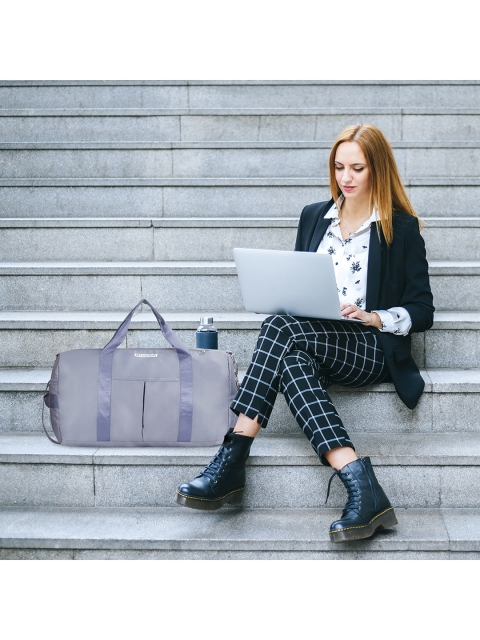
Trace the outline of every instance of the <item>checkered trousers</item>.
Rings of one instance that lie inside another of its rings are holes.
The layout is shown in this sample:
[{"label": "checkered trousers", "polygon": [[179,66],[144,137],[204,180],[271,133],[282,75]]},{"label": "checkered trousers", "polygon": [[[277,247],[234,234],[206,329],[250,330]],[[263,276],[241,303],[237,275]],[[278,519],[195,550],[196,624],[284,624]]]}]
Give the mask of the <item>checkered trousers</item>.
[{"label": "checkered trousers", "polygon": [[382,349],[374,332],[360,324],[335,321],[309,319],[285,315],[275,315],[269,317],[263,322],[251,363],[231,407],[237,415],[241,413],[254,420],[258,414],[258,422],[266,428],[278,391],[282,392],[292,413],[324,465],[329,465],[323,455],[328,450],[342,446],[354,447],[336,410],[326,390],[333,383],[351,387],[358,387],[383,381],[389,376]]}]

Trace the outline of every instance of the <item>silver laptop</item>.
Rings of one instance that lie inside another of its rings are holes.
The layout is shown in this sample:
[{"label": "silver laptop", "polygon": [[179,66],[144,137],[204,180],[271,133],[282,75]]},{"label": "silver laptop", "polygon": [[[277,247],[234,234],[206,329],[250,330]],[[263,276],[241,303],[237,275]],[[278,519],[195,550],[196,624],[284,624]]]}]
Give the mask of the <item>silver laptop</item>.
[{"label": "silver laptop", "polygon": [[344,318],[341,313],[333,265],[330,255],[308,252],[234,248],[233,252],[243,298],[245,309],[252,312],[270,314],[286,314],[296,316],[352,322],[361,322],[360,320]]}]

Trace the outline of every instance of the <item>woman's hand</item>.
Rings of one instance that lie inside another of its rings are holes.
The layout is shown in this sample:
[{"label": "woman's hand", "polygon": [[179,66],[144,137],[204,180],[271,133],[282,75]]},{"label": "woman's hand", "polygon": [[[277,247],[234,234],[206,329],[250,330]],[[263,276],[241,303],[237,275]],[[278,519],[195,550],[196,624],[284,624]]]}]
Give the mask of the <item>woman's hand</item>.
[{"label": "woman's hand", "polygon": [[361,309],[357,306],[353,304],[341,304],[341,314],[345,317],[358,319],[362,321],[366,326],[373,326],[379,329],[382,327],[381,319],[377,313],[373,313],[367,312]]}]

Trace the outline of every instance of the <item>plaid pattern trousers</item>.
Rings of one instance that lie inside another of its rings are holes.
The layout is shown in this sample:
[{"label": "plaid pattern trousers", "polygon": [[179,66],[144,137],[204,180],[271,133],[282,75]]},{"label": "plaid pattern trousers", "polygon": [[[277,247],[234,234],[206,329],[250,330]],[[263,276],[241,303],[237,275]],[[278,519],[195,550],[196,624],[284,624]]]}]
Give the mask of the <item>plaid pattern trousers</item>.
[{"label": "plaid pattern trousers", "polygon": [[258,414],[258,423],[266,428],[278,392],[282,392],[293,415],[324,465],[329,465],[324,456],[325,451],[343,446],[354,447],[339,416],[326,390],[334,383],[350,387],[358,387],[381,382],[389,377],[382,349],[374,332],[360,324],[337,321],[308,319],[286,315],[275,315],[269,317],[263,322],[251,363],[230,408],[238,415],[242,413],[253,420]]}]

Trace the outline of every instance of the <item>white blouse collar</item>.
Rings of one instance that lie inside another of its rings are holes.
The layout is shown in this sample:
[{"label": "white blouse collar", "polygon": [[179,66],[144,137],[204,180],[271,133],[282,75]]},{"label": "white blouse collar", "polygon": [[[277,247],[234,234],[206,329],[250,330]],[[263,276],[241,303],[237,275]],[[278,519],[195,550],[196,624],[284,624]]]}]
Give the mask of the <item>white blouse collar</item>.
[{"label": "white blouse collar", "polygon": [[[337,205],[335,202],[323,218],[328,219],[334,219],[339,220],[337,209]],[[375,206],[369,219],[364,222],[369,223],[380,221],[380,217]]]}]

